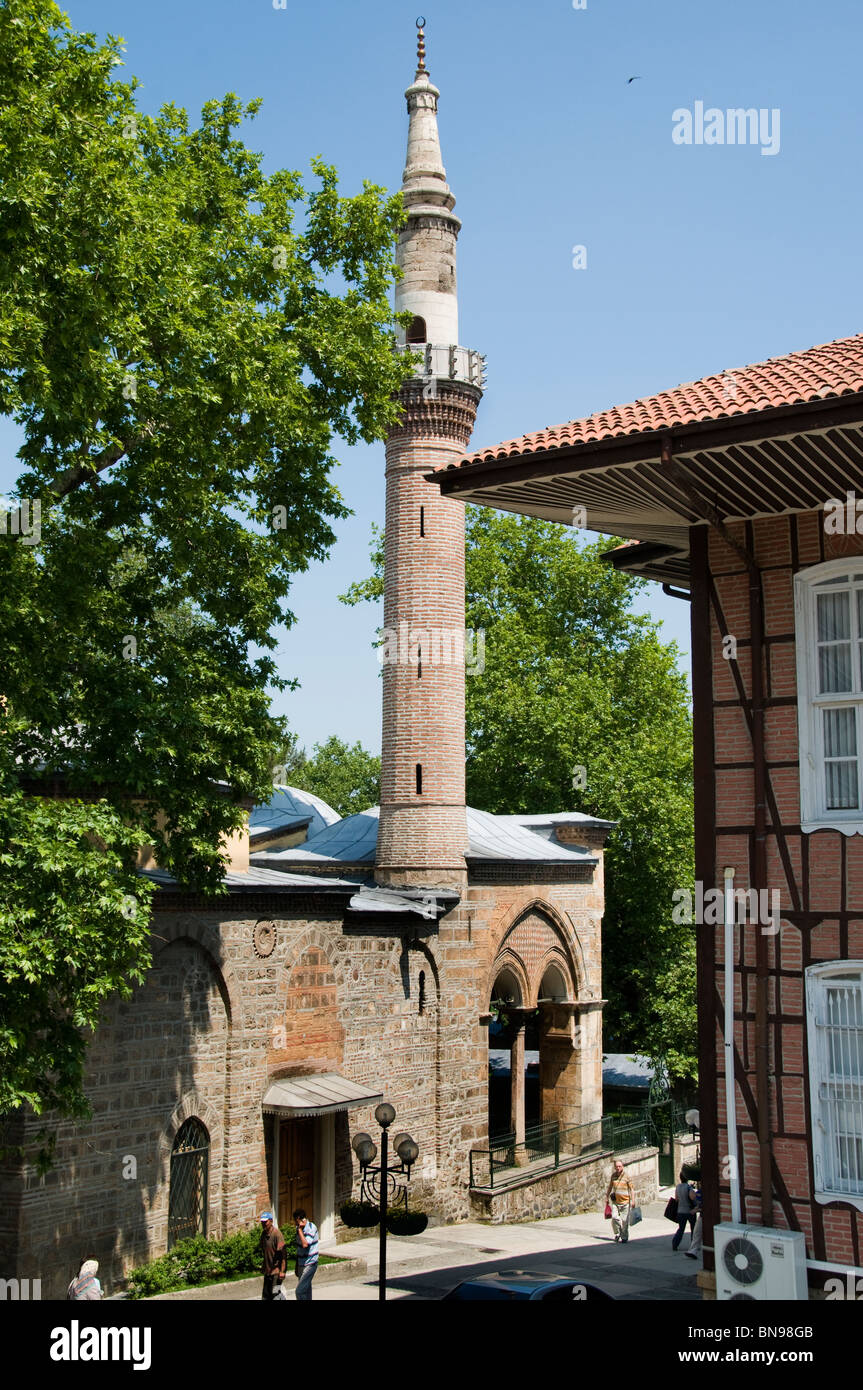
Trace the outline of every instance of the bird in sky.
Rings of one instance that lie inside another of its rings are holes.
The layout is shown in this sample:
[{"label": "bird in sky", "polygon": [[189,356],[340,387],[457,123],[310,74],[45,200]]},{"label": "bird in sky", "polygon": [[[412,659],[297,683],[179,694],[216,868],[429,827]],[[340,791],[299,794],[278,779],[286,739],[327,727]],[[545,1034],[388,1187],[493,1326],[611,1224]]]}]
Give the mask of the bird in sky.
[{"label": "bird in sky", "polygon": [[628,79],[627,86],[636,80],[641,80],[640,76],[633,76]]}]

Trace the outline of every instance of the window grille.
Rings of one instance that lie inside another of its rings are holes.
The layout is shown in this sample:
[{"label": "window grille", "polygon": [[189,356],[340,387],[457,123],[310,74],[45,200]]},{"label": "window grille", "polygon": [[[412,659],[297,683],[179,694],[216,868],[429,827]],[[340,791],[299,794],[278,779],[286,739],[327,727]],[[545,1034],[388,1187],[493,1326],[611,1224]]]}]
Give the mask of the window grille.
[{"label": "window grille", "polygon": [[808,1007],[810,1023],[810,1072],[816,1188],[825,1196],[863,1199],[863,964],[845,963],[810,968],[807,972]]},{"label": "window grille", "polygon": [[852,834],[863,826],[863,578],[858,561],[839,560],[816,566],[797,575],[797,649],[802,817],[804,831],[831,824]]},{"label": "window grille", "polygon": [[171,1154],[168,1234],[168,1250],[178,1241],[199,1234],[207,1235],[209,1133],[199,1119],[193,1117],[185,1121],[175,1139]]}]

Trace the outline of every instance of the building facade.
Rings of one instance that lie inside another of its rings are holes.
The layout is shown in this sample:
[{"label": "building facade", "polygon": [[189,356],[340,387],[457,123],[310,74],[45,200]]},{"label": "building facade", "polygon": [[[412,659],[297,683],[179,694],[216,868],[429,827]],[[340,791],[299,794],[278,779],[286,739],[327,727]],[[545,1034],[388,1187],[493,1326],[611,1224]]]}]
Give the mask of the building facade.
[{"label": "building facade", "polygon": [[705,379],[474,454],[437,479],[445,495],[633,538],[607,555],[610,564],[662,583],[665,591],[691,601],[695,776],[696,898],[674,921],[697,933],[701,1134],[704,1171],[705,1288],[730,1287],[721,1258],[727,1228],[796,1233],[803,1288],[817,1295],[838,1278],[863,1275],[863,781],[863,339],[857,336]]}]

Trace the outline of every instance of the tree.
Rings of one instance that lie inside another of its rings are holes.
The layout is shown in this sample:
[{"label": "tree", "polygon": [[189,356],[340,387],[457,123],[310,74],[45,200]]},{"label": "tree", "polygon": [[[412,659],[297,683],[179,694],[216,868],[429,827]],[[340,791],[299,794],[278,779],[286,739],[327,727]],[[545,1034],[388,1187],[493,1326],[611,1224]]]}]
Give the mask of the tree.
[{"label": "tree", "polygon": [[[399,410],[393,397],[408,366],[393,354],[389,293],[402,202],[368,183],[356,197],[340,197],[335,170],[315,159],[310,193],[296,172],[265,173],[236,131],[259,107],[230,95],[206,104],[197,127],[173,104],[148,117],[135,108],[136,83],[115,80],[121,42],[75,33],[51,0],[5,0],[0,7],[0,188],[0,413],[14,417],[25,436],[11,516],[0,519],[0,821],[10,835],[0,856],[2,1104],[79,1110],[82,1053],[69,1030],[92,1024],[98,1002],[146,969],[147,890],[134,875],[135,845],[152,842],[162,867],[201,892],[216,892],[224,876],[224,838],[242,823],[243,801],[269,798],[271,758],[286,730],[269,712],[270,690],[284,687],[272,660],[273,628],[294,621],[286,602],[292,574],[324,555],[334,539],[331,522],[348,512],[331,478],[333,433],[351,442],[381,438]],[[103,928],[96,957],[84,960],[78,945],[93,940],[96,905]],[[134,931],[124,911],[128,895],[137,903]]]},{"label": "tree", "polygon": [[334,735],[321,744],[315,744],[312,757],[292,771],[293,785],[319,796],[342,816],[348,816],[378,804],[380,796],[380,757],[369,753],[358,741],[351,747]]},{"label": "tree", "polygon": [[[485,633],[485,664],[466,680],[467,797],[470,804],[497,814],[577,811],[616,821],[606,851],[606,910],[603,929],[604,988],[610,1002],[605,1015],[605,1038],[616,1050],[665,1051],[672,1076],[692,1077],[696,1069],[695,942],[670,921],[674,888],[693,886],[691,723],[685,677],[677,670],[675,645],[661,642],[657,623],[631,613],[631,600],[646,582],[614,570],[600,558],[614,543],[613,538],[580,546],[570,532],[552,523],[467,507],[466,606],[468,628]],[[374,576],[348,590],[347,603],[380,596],[383,591],[383,536],[378,529],[373,539]]]},{"label": "tree", "polygon": [[299,747],[298,736],[294,733],[286,732],[281,742],[272,752],[269,761],[269,772],[274,785],[297,785],[296,780],[300,770],[307,763],[307,755],[304,749]]}]

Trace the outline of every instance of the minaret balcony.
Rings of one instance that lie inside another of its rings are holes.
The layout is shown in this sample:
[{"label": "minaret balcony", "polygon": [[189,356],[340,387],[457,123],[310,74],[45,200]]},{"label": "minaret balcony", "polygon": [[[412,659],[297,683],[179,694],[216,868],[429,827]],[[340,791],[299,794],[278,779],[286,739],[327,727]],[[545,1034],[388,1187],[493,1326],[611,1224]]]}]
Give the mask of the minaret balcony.
[{"label": "minaret balcony", "polygon": [[[412,343],[405,345],[397,345],[397,351],[411,353],[415,359],[413,376],[429,383],[444,381],[460,382],[473,386],[480,391],[484,389],[487,377],[486,356],[476,351],[457,345],[447,345],[427,343]],[[434,395],[437,388],[431,388],[429,394]]]}]

